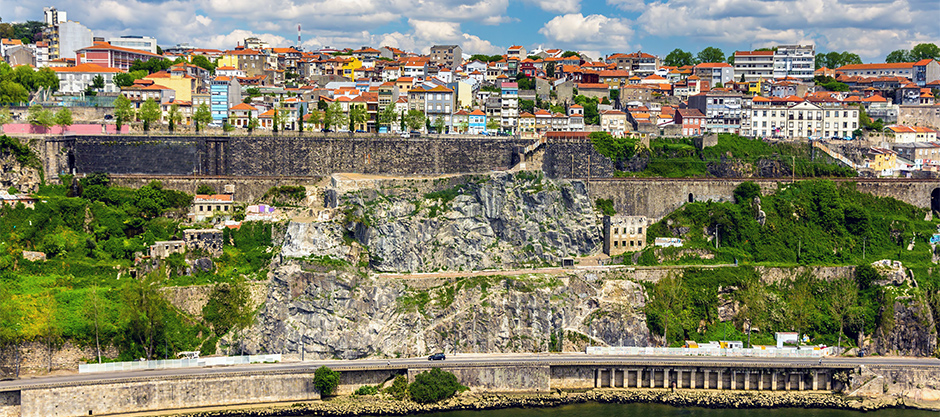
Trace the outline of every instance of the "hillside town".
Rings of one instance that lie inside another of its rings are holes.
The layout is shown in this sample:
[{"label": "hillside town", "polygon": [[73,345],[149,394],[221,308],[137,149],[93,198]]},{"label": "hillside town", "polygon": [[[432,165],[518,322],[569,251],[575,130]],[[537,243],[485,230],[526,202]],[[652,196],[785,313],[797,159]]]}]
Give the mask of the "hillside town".
[{"label": "hillside town", "polygon": [[[548,132],[609,132],[613,137],[684,136],[723,133],[774,140],[840,141],[864,138],[870,143],[859,160],[847,162],[851,167],[868,169],[880,176],[910,175],[911,171],[935,171],[939,164],[937,130],[940,126],[940,62],[932,58],[890,63],[844,63],[832,69],[822,65],[840,61],[818,53],[814,45],[781,45],[757,50],[737,51],[725,58],[720,50],[712,63],[686,58],[677,66],[673,54],[663,58],[641,51],[618,53],[597,57],[560,49],[511,46],[501,55],[475,55],[457,45],[434,45],[426,55],[381,45],[323,49],[307,51],[299,47],[274,47],[257,38],[247,38],[227,50],[199,48],[185,44],[162,48],[152,36],[99,37],[55,7],[45,7],[41,33],[34,39],[1,39],[0,53],[12,70],[25,65],[58,80],[54,86],[30,89],[30,95],[5,94],[2,101],[12,106],[11,122],[25,121],[28,106],[105,109],[88,117],[90,122],[127,123],[146,120],[145,127],[214,128],[227,132],[302,131],[390,134],[412,137],[427,134],[506,135],[540,139]],[[822,150],[843,159],[827,146]],[[109,112],[128,105],[128,111]]]}]

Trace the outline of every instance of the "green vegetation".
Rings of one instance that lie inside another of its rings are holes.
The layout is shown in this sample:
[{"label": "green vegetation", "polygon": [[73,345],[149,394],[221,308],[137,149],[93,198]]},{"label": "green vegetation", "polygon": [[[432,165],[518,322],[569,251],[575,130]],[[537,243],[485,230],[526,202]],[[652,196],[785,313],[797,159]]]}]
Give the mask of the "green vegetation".
[{"label": "green vegetation", "polygon": [[16,138],[3,135],[0,138],[0,156],[13,155],[19,165],[40,170],[42,169],[42,165],[38,157],[30,150],[28,146],[22,143]]},{"label": "green vegetation", "polygon": [[352,394],[357,396],[370,395],[375,395],[379,393],[379,387],[370,385],[362,385]]},{"label": "green vegetation", "polygon": [[434,403],[452,397],[461,387],[455,375],[439,368],[433,368],[432,370],[415,375],[415,381],[409,385],[409,393],[414,401],[420,403]]},{"label": "green vegetation", "polygon": [[410,399],[410,393],[408,387],[409,384],[406,376],[401,375],[397,375],[390,386],[383,391],[390,395],[397,400],[401,401],[405,400]]},{"label": "green vegetation", "polygon": [[340,378],[340,373],[324,366],[322,366],[316,370],[314,376],[314,384],[317,390],[320,392],[321,396],[327,396],[334,393],[339,384]]},{"label": "green vegetation", "polygon": [[50,92],[54,92],[58,90],[59,86],[59,80],[54,71],[46,67],[35,71],[30,65],[21,65],[14,68],[5,62],[0,62],[0,103],[22,103],[30,100],[30,93],[34,93],[42,90]]},{"label": "green vegetation", "polygon": [[616,210],[614,209],[612,200],[608,199],[597,198],[595,201],[595,207],[600,210],[603,215],[608,216],[612,216],[616,214]]},{"label": "green vegetation", "polygon": [[286,185],[282,186],[276,186],[269,189],[262,198],[266,201],[271,201],[271,204],[275,206],[294,205],[303,202],[306,197],[306,189],[304,186],[294,185]]},{"label": "green vegetation", "polygon": [[[620,177],[634,176],[639,177],[701,177],[716,176],[721,173],[721,164],[729,162],[739,162],[751,171],[736,174],[757,176],[782,175],[789,176],[795,166],[795,176],[800,177],[848,177],[857,175],[855,171],[839,164],[828,156],[818,152],[814,154],[808,145],[785,143],[771,144],[759,139],[753,139],[731,134],[719,134],[717,145],[700,150],[694,146],[691,138],[662,138],[652,139],[648,148],[641,149],[630,161],[646,161],[645,169],[636,172],[620,170],[614,174]],[[763,163],[780,166],[776,172],[761,173],[759,167]],[[611,152],[595,144],[595,149],[603,154]],[[618,168],[626,169],[624,159],[614,159],[620,162]]]},{"label": "green vegetation", "polygon": [[[761,208],[766,216],[764,227],[758,224],[756,208],[753,203],[756,185],[745,182],[734,192],[744,200],[732,203],[698,202],[688,204],[649,228],[646,240],[651,244],[656,237],[672,237],[676,228],[689,227],[690,232],[683,235],[685,249],[694,248],[714,253],[717,262],[729,263],[734,261],[786,265],[852,265],[885,258],[898,259],[909,265],[918,265],[930,261],[929,239],[937,228],[933,223],[924,220],[925,214],[923,210],[891,198],[876,197],[856,190],[853,183],[838,184],[825,180],[809,180],[781,186],[775,193],[761,197]],[[917,242],[913,251],[907,251],[905,247],[913,239]]]},{"label": "green vegetation", "polygon": [[[757,272],[750,267],[710,269],[686,268],[679,276],[671,276],[647,287],[651,298],[646,307],[647,323],[651,333],[666,336],[666,345],[681,346],[684,340],[748,340],[750,344],[774,344],[773,333],[779,331],[793,331],[808,336],[811,344],[853,345],[859,334],[872,334],[879,325],[893,316],[893,309],[882,312],[882,305],[892,305],[889,301],[891,289],[871,285],[869,281],[879,273],[865,263],[857,268],[855,280],[841,279],[831,283],[813,277],[808,272],[800,274],[793,280],[784,280],[770,284],[761,283]],[[736,302],[739,306],[731,322],[719,322],[718,317],[718,306],[726,302]],[[758,328],[760,333],[746,334],[739,329]]]}]

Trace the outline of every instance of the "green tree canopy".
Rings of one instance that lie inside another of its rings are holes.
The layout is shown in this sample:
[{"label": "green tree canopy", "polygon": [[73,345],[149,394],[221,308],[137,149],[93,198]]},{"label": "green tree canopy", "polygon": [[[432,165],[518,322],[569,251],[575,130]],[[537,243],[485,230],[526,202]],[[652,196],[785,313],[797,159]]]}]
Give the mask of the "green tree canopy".
[{"label": "green tree canopy", "polygon": [[912,48],[911,53],[911,57],[913,62],[919,61],[925,59],[931,59],[936,60],[940,59],[940,47],[933,43],[921,43]]},{"label": "green tree canopy", "polygon": [[125,87],[133,85],[134,81],[141,79],[145,77],[150,74],[145,70],[138,70],[125,73],[121,73],[117,74],[112,78],[112,82],[119,87]]},{"label": "green tree canopy", "polygon": [[35,103],[34,105],[30,106],[28,110],[27,120],[31,124],[48,128],[55,124],[55,120],[54,115],[51,110],[45,108]]},{"label": "green tree canopy", "polygon": [[636,154],[638,143],[636,139],[624,137],[613,137],[609,132],[593,132],[588,135],[595,149],[599,153],[611,159],[617,166],[622,167],[623,162],[631,158]]},{"label": "green tree canopy", "polygon": [[152,98],[148,98],[141,106],[138,116],[140,120],[144,123],[144,130],[149,132],[150,125],[162,118],[162,112],[158,103]]},{"label": "green tree canopy", "polygon": [[569,51],[565,51],[562,55],[562,58],[575,57],[580,57],[580,53],[573,51],[567,50]]},{"label": "green tree canopy", "polygon": [[423,372],[415,376],[415,380],[409,387],[409,391],[413,400],[420,403],[435,403],[453,396],[460,387],[459,382],[454,374],[444,371],[439,368],[434,368],[427,372]]},{"label": "green tree canopy", "polygon": [[683,66],[694,65],[694,59],[693,55],[689,52],[683,51],[682,49],[676,48],[667,55],[664,60],[663,64],[667,66],[672,66],[679,67]]},{"label": "green tree canopy", "polygon": [[196,131],[198,132],[200,124],[205,125],[212,121],[212,115],[207,104],[206,103],[202,103],[195,112],[192,117]]},{"label": "green tree canopy", "polygon": [[73,118],[71,110],[67,107],[62,107],[55,113],[54,118],[55,124],[62,127],[64,133],[67,128],[73,124]]},{"label": "green tree canopy", "polygon": [[364,106],[360,105],[351,105],[349,112],[349,131],[352,132],[356,131],[361,125],[365,123],[368,117],[368,114]]},{"label": "green tree canopy", "polygon": [[696,59],[697,63],[719,63],[725,61],[725,56],[722,50],[718,48],[714,47],[706,47],[701,51],[697,54]]},{"label": "green tree canopy", "polygon": [[386,105],[378,115],[378,121],[381,126],[386,126],[390,129],[392,124],[393,124],[397,121],[398,115],[393,105]]},{"label": "green tree canopy", "polygon": [[336,388],[339,386],[340,378],[340,373],[332,370],[324,366],[322,366],[316,370],[314,376],[314,385],[322,396],[327,396],[335,392]]},{"label": "green tree canopy", "polygon": [[209,60],[207,57],[201,55],[197,55],[192,57],[191,64],[205,69],[214,74],[217,67],[217,65]]},{"label": "green tree canopy", "polygon": [[118,130],[120,130],[122,125],[133,120],[135,116],[135,112],[130,101],[127,97],[121,95],[114,101],[114,115]]},{"label": "green tree canopy", "polygon": [[408,128],[412,131],[416,131],[425,125],[425,117],[424,113],[418,110],[409,110],[405,116],[405,123]]}]

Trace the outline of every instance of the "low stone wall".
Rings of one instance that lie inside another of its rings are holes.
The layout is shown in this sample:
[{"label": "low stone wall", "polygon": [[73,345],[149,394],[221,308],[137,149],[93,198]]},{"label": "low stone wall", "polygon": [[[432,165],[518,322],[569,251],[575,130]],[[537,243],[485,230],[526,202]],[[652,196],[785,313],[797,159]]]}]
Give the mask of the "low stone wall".
[{"label": "low stone wall", "polygon": [[313,372],[307,373],[255,375],[234,375],[187,377],[117,381],[99,384],[89,384],[30,389],[22,389],[20,396],[20,411],[22,417],[39,416],[73,416],[155,411],[159,410],[272,402],[301,401],[315,400],[321,398],[313,384]]},{"label": "low stone wall", "polygon": [[404,369],[399,370],[385,370],[363,371],[341,371],[340,384],[337,388],[336,394],[341,395],[348,395],[353,393],[360,387],[366,385],[381,385],[385,382],[392,379],[397,375],[406,373]]},{"label": "low stone wall", "polygon": [[311,187],[318,183],[321,179],[320,177],[283,177],[261,178],[214,178],[151,176],[125,175],[112,175],[112,184],[118,186],[139,189],[154,180],[160,181],[164,188],[185,192],[194,195],[199,185],[209,185],[218,193],[224,193],[226,185],[232,185],[234,189],[234,199],[239,202],[250,203],[258,201],[273,187],[288,185],[297,185]]},{"label": "low stone wall", "polygon": [[555,366],[551,368],[550,377],[551,388],[565,390],[586,390],[595,388],[595,371],[596,367],[576,366]]},{"label": "low stone wall", "polygon": [[[460,382],[474,390],[505,393],[520,392],[534,393],[547,392],[552,388],[549,376],[551,372],[549,366],[495,366],[491,367],[449,367],[445,370],[454,374]],[[430,370],[431,366],[426,368],[412,368],[408,370],[408,380],[413,382],[416,375]]]}]

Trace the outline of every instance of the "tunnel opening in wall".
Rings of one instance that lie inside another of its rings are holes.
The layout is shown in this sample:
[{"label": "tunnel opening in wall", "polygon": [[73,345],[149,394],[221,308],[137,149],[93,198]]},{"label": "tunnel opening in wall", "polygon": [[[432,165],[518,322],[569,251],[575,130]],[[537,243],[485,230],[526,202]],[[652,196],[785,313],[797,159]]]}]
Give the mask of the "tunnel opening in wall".
[{"label": "tunnel opening in wall", "polygon": [[931,193],[931,202],[930,207],[933,212],[940,212],[940,188],[935,188]]},{"label": "tunnel opening in wall", "polygon": [[694,199],[694,195],[691,193],[689,193],[688,196],[688,201],[689,203],[693,203],[695,201]]}]

